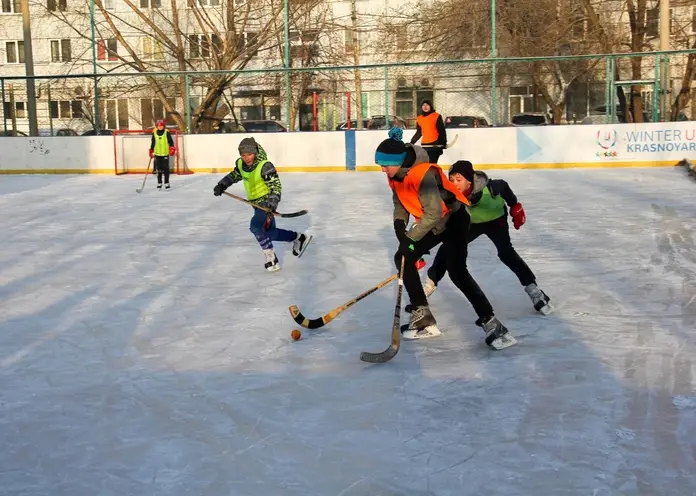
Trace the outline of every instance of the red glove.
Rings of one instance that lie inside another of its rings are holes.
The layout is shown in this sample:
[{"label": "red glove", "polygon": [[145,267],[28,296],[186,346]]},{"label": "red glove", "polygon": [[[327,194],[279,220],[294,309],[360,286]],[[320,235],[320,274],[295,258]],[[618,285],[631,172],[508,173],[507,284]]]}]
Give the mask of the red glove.
[{"label": "red glove", "polygon": [[418,270],[422,269],[426,264],[425,260],[421,259],[420,259],[415,263],[417,270]]},{"label": "red glove", "polygon": [[521,203],[516,203],[510,210],[510,215],[512,216],[515,229],[518,230],[526,221],[526,216],[523,208]]},{"label": "red glove", "polygon": [[149,151],[149,158],[151,158],[152,160],[153,156],[153,151],[151,148]]},{"label": "red glove", "polygon": [[170,156],[174,156],[176,152],[176,148],[172,146],[170,146],[169,149],[169,154]]}]

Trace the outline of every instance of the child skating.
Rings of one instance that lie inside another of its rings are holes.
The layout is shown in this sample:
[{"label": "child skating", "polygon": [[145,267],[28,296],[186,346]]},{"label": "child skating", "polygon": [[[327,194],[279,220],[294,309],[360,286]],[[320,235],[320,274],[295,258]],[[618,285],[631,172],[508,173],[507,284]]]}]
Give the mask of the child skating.
[{"label": "child skating", "polygon": [[[506,181],[499,179],[490,179],[483,171],[475,171],[470,161],[456,161],[449,170],[449,178],[471,203],[467,208],[471,217],[468,238],[468,244],[484,233],[493,242],[497,249],[499,259],[514,272],[530,298],[536,310],[547,316],[553,309],[549,297],[539,288],[534,274],[512,245],[508,226],[506,203],[509,208],[515,229],[519,229],[526,222],[526,216],[522,206]],[[427,296],[431,295],[446,272],[446,245],[441,245],[427,273],[428,277],[424,285],[424,290]]]},{"label": "child skating", "polygon": [[[214,196],[220,196],[229,186],[243,180],[248,201],[275,212],[281,199],[282,184],[274,165],[268,160],[265,150],[252,138],[244,138],[240,143],[238,149],[240,156],[236,161],[234,169],[221,179],[214,188]],[[300,258],[313,237],[308,234],[277,228],[274,215],[254,206],[254,213],[250,222],[250,230],[256,238],[263,251],[265,259],[265,267],[269,272],[280,270],[279,262],[273,247],[273,241],[288,242],[293,242],[292,254]]]}]

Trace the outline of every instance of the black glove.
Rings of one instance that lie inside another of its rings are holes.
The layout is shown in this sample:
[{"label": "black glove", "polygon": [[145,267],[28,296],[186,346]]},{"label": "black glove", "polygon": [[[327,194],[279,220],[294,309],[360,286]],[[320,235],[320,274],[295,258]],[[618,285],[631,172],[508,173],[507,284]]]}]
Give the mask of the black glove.
[{"label": "black glove", "polygon": [[217,196],[221,196],[222,194],[225,190],[226,189],[222,184],[218,183],[214,188],[214,195]]},{"label": "black glove", "polygon": [[397,253],[403,256],[408,256],[412,254],[415,248],[414,247],[415,242],[406,236],[404,234],[404,239],[400,241],[399,247]]},{"label": "black glove", "polygon": [[394,229],[397,238],[400,243],[406,238],[406,221],[399,219],[393,221]]}]

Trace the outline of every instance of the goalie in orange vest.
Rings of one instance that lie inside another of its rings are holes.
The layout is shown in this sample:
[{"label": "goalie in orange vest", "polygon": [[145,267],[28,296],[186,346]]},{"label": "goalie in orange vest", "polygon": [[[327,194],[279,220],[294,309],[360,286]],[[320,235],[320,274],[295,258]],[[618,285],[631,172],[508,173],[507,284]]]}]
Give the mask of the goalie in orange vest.
[{"label": "goalie in orange vest", "polygon": [[[427,252],[441,243],[446,247],[446,269],[452,281],[471,303],[479,318],[476,323],[486,332],[485,343],[496,349],[501,349],[516,343],[507,329],[495,316],[492,306],[479,286],[469,272],[466,265],[467,239],[470,217],[465,207],[469,202],[437,165],[429,163],[427,155],[422,147],[402,143],[402,129],[396,128],[389,131],[390,138],[380,143],[375,154],[375,161],[387,176],[389,185],[393,192],[394,216],[393,226],[400,245],[394,259],[399,270],[404,257],[403,282],[413,307],[409,324],[402,329],[404,339],[418,339],[435,337],[441,334],[427,301],[415,263]],[[411,215],[416,219],[414,224],[408,231],[406,227]]]},{"label": "goalie in orange vest", "polygon": [[422,138],[422,146],[426,151],[428,155],[430,163],[437,163],[447,144],[447,138],[446,129],[441,115],[436,112],[431,101],[425,98],[421,105],[422,114],[417,117],[417,127],[416,132],[411,140],[411,144],[415,144],[418,140]]}]

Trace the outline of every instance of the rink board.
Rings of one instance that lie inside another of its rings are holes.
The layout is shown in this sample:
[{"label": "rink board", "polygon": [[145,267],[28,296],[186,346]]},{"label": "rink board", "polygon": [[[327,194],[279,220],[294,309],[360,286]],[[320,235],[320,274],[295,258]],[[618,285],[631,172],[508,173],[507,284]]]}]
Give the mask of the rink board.
[{"label": "rink board", "polygon": [[[449,143],[458,135],[458,141],[452,148],[445,150],[439,162],[445,168],[457,160],[467,159],[481,169],[506,169],[670,166],[685,158],[693,158],[696,153],[696,125],[692,122],[674,123],[485,128],[469,129],[448,129]],[[386,136],[386,131],[348,131],[341,132],[264,133],[251,135],[239,134],[182,135],[179,152],[181,166],[194,172],[223,173],[229,171],[238,155],[237,146],[243,137],[253,136],[266,150],[270,159],[281,172],[327,172],[380,170],[374,163],[374,150]],[[114,173],[115,151],[112,137],[18,137],[0,141],[0,174],[25,173]],[[128,153],[131,169],[145,168],[147,153]],[[410,140],[414,130],[405,130],[404,141]]]}]

